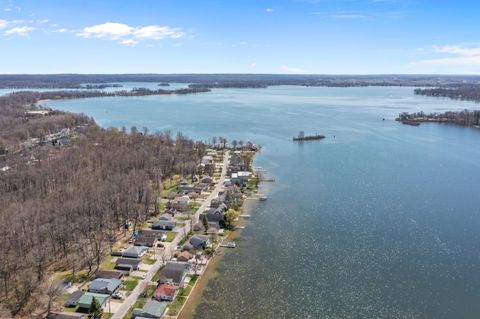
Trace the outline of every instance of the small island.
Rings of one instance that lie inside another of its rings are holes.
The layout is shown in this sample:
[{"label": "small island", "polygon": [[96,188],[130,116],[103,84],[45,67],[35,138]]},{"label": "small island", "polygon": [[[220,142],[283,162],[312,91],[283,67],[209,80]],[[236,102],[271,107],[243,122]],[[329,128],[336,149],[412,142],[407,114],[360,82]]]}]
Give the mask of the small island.
[{"label": "small island", "polygon": [[170,86],[170,83],[166,82],[161,82],[163,83],[159,83],[158,86],[167,87],[165,86]]},{"label": "small island", "polygon": [[317,134],[317,133],[313,135],[304,135],[306,134],[302,131],[300,131],[297,137],[293,137],[293,141],[303,141],[320,140],[325,138],[325,136],[323,135]]}]

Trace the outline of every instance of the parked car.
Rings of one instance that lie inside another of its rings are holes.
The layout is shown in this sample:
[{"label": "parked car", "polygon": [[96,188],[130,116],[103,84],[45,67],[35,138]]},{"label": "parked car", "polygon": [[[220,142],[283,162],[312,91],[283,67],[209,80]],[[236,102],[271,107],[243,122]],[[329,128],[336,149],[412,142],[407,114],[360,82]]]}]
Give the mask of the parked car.
[{"label": "parked car", "polygon": [[120,292],[116,292],[112,294],[112,299],[123,299],[124,297],[124,295]]}]

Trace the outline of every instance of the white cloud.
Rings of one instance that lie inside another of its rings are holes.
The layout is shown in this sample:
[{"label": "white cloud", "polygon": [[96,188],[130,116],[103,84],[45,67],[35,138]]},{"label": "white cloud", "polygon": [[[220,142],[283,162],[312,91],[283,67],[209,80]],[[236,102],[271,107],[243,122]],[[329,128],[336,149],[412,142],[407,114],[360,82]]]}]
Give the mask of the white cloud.
[{"label": "white cloud", "polygon": [[447,45],[443,46],[434,46],[434,48],[435,52],[442,53],[457,55],[466,56],[476,56],[480,55],[480,47],[467,47],[456,45]]},{"label": "white cloud", "polygon": [[184,33],[176,29],[171,28],[167,26],[162,26],[152,25],[149,26],[138,28],[134,31],[134,37],[141,39],[151,39],[158,40],[166,38],[171,38],[176,39],[181,37],[185,35]]},{"label": "white cloud", "polygon": [[8,24],[8,21],[6,20],[0,19],[0,29],[1,29],[5,28]]},{"label": "white cloud", "polygon": [[269,13],[275,12],[274,11],[274,9],[272,8],[266,8],[266,12]]},{"label": "white cloud", "polygon": [[411,63],[411,65],[426,65],[449,66],[464,66],[473,65],[477,66],[480,65],[480,47],[476,46],[454,45],[445,45],[443,46],[433,46],[428,50],[422,49],[421,52],[424,53],[428,53],[428,51],[438,54],[447,55],[447,57],[440,57],[428,59],[423,60]]},{"label": "white cloud", "polygon": [[137,27],[130,26],[126,24],[110,22],[107,23],[86,27],[77,35],[87,38],[101,38],[113,40],[118,40],[121,44],[128,45],[134,45],[143,40],[159,40],[167,38],[176,39],[184,36],[186,34],[178,29],[167,26],[152,25]]},{"label": "white cloud", "polygon": [[98,38],[105,38],[118,39],[125,36],[131,35],[131,33],[135,29],[125,24],[108,22],[103,24],[87,27],[84,28],[82,33],[78,34],[87,38],[93,37]]},{"label": "white cloud", "polygon": [[465,65],[480,64],[480,55],[478,56],[462,56],[460,57],[442,58],[425,60],[413,63],[415,64],[434,65]]},{"label": "white cloud", "polygon": [[301,68],[293,67],[285,65],[283,65],[282,64],[281,69],[289,73],[297,73],[302,74],[309,73],[309,72]]},{"label": "white cloud", "polygon": [[51,21],[48,19],[42,19],[44,20],[39,20],[38,23],[41,24],[45,24]]},{"label": "white cloud", "polygon": [[56,29],[52,32],[60,33],[64,33],[69,32],[69,30],[65,28],[58,28],[60,29]]},{"label": "white cloud", "polygon": [[22,26],[24,27],[16,27],[5,31],[5,35],[27,35],[28,33],[29,32],[35,29],[35,28],[27,26]]},{"label": "white cloud", "polygon": [[138,42],[132,39],[126,39],[128,40],[124,40],[120,42],[122,45],[131,46],[136,46],[134,45],[138,44]]}]

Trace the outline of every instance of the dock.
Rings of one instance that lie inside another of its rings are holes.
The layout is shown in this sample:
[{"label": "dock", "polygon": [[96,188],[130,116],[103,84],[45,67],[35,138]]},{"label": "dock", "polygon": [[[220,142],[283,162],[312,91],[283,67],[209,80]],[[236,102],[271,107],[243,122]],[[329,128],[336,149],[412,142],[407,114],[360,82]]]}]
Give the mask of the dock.
[{"label": "dock", "polygon": [[229,242],[220,244],[220,247],[230,248],[234,248],[236,247],[236,243],[232,241],[233,242]]}]

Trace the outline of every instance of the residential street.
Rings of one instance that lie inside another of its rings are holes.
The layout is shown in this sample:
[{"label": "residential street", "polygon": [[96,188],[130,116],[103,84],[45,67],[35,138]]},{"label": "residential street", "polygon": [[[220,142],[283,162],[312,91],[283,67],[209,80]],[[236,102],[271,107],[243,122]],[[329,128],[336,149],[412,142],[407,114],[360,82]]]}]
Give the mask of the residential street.
[{"label": "residential street", "polygon": [[[172,242],[165,246],[164,254],[165,258],[160,258],[157,261],[146,274],[145,279],[141,280],[137,286],[125,300],[112,317],[112,319],[123,319],[129,310],[135,303],[140,295],[154,276],[162,266],[166,259],[170,259],[170,257],[177,246],[182,239],[184,235],[189,233],[190,229],[190,223],[186,223],[182,230],[178,232],[176,236]],[[224,154],[223,165],[220,178],[211,194],[208,197],[197,210],[193,216],[193,226],[198,222],[200,214],[208,207],[209,207],[212,200],[217,197],[219,192],[223,185],[226,176],[229,160],[229,153],[228,149]]]}]

